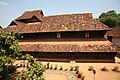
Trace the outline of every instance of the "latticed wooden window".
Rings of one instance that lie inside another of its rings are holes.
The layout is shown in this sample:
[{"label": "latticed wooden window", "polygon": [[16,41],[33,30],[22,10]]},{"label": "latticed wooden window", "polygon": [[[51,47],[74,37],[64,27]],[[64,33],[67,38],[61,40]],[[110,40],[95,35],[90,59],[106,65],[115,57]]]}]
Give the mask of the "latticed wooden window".
[{"label": "latticed wooden window", "polygon": [[61,38],[61,33],[57,33],[57,38]]},{"label": "latticed wooden window", "polygon": [[89,32],[86,32],[85,34],[85,38],[89,38],[90,37]]}]

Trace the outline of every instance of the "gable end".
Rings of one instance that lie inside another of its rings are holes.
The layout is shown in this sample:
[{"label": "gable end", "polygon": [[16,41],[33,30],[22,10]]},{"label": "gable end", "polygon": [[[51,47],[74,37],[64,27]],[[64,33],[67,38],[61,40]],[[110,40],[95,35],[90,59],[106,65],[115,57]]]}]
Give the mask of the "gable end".
[{"label": "gable end", "polygon": [[42,22],[42,19],[39,18],[39,20],[35,15],[33,16],[32,17],[29,21],[28,19],[28,23],[35,22]]}]

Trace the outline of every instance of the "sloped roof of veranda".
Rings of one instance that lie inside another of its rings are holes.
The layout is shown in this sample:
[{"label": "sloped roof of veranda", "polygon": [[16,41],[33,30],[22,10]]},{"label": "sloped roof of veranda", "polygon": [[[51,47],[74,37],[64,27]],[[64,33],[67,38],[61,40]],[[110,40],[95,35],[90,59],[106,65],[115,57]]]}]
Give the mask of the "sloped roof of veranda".
[{"label": "sloped roof of veranda", "polygon": [[[7,31],[10,31],[15,30],[21,33],[31,33],[46,32],[56,32],[71,31],[86,31],[97,30],[95,31],[100,30],[110,30],[110,28],[102,23],[95,19],[93,19],[92,13],[88,13],[76,14],[66,14],[58,15],[48,16],[44,16],[42,11],[36,10],[38,11],[27,11],[25,12],[19,17],[13,21],[14,23],[15,21],[16,25],[11,25],[6,28]],[[41,21],[33,22],[29,22],[30,18],[31,20],[33,16],[37,16],[35,17]],[[29,20],[25,22],[20,21],[23,20]]]},{"label": "sloped roof of veranda", "polygon": [[105,40],[106,41],[59,41],[61,42],[54,41],[44,42],[46,41],[38,42],[40,41],[36,42],[19,42],[19,47],[20,51],[33,52],[117,52],[118,50],[118,48],[110,42]]}]

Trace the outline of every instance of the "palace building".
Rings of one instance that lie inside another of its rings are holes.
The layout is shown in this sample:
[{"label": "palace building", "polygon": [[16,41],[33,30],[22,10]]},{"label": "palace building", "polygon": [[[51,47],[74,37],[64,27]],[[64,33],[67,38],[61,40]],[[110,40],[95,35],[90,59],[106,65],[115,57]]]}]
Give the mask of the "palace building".
[{"label": "palace building", "polygon": [[34,56],[38,58],[40,59],[38,60],[49,61],[69,61],[74,60],[77,62],[114,62],[114,58],[117,53],[118,48],[113,44],[109,41],[104,38],[104,36],[106,32],[111,30],[110,28],[97,20],[93,18],[92,13],[74,14],[52,15],[54,16],[44,16],[43,11],[41,10],[36,10],[32,11],[28,11],[24,12],[21,16],[17,18],[13,21],[11,23],[6,29],[8,31],[17,31],[21,34],[21,38],[19,41],[19,48],[22,53],[32,54]]},{"label": "palace building", "polygon": [[106,38],[117,46],[120,47],[120,27],[113,27],[111,31],[108,31],[105,35]]}]

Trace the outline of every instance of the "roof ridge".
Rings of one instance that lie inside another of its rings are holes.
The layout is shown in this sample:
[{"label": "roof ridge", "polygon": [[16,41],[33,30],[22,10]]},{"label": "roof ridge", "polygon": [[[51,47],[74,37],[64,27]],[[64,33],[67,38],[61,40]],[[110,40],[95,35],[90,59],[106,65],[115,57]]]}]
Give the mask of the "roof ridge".
[{"label": "roof ridge", "polygon": [[90,17],[93,17],[92,13],[76,13],[74,14],[59,14],[53,15],[43,16],[46,17],[50,17],[57,16],[61,16],[74,15],[88,15],[88,14],[92,16]]},{"label": "roof ridge", "polygon": [[23,14],[27,12],[32,12],[41,11],[43,10],[26,10]]}]

